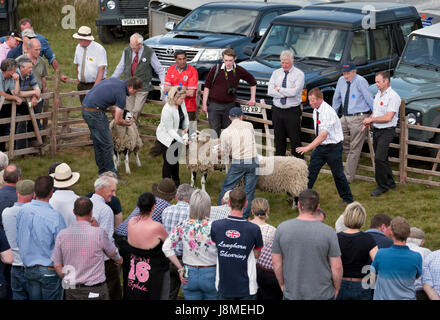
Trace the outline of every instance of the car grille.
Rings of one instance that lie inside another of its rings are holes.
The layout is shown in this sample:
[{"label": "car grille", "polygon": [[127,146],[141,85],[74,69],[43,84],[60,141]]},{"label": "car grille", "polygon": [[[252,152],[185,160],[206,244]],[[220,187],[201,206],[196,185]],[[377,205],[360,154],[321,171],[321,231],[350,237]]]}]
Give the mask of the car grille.
[{"label": "car grille", "polygon": [[[259,84],[259,82],[257,79],[256,98],[256,102],[260,102],[261,98],[265,100],[266,104],[272,104],[272,97],[268,96],[267,93],[267,85],[265,84]],[[249,100],[250,98],[250,87],[247,83],[240,81],[240,82],[237,89],[237,97],[244,100]]]},{"label": "car grille", "polygon": [[125,18],[133,18],[137,17],[148,18],[148,1],[146,0],[120,0],[119,2],[119,6],[121,13],[124,17]]},{"label": "car grille", "polygon": [[[165,48],[153,47],[153,49],[160,62],[171,63],[172,65],[175,61],[174,57],[174,53],[175,49],[171,48]],[[181,49],[186,52],[187,56],[187,62],[189,63],[193,61],[198,52],[197,50],[189,50]]]}]

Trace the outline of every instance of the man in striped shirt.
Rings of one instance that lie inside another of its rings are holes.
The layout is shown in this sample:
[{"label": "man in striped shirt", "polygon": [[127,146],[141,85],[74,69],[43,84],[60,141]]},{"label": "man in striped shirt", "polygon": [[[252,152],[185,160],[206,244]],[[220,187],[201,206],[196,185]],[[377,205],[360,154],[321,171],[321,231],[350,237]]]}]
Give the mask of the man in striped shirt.
[{"label": "man in striped shirt", "polygon": [[86,197],[80,197],[75,201],[73,211],[76,217],[76,221],[68,228],[61,231],[57,236],[54,249],[51,258],[54,263],[54,267],[57,273],[63,280],[63,286],[68,290],[65,290],[67,300],[85,300],[89,299],[100,300],[109,300],[109,295],[108,288],[106,283],[104,258],[107,256],[120,265],[122,260],[115,246],[110,240],[105,230],[101,228],[93,227],[91,224],[93,203]]}]

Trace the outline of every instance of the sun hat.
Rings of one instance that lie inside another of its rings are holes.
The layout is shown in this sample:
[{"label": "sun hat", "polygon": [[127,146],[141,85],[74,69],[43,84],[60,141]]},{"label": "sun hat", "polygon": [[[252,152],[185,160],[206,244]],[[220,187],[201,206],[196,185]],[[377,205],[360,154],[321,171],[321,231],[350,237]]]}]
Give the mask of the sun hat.
[{"label": "sun hat", "polygon": [[50,174],[54,179],[54,187],[59,188],[65,188],[69,187],[73,185],[79,180],[80,174],[81,173],[76,172],[72,172],[71,168],[65,163],[62,163],[56,167],[55,172],[56,173]]},{"label": "sun hat", "polygon": [[172,179],[168,178],[164,178],[159,184],[153,184],[152,189],[152,193],[157,197],[161,198],[165,200],[170,201],[175,197],[176,191],[176,187],[175,183]]},{"label": "sun hat", "polygon": [[85,40],[89,40],[93,41],[94,39],[91,32],[91,28],[87,26],[81,26],[78,30],[78,32],[73,35],[73,38]]}]

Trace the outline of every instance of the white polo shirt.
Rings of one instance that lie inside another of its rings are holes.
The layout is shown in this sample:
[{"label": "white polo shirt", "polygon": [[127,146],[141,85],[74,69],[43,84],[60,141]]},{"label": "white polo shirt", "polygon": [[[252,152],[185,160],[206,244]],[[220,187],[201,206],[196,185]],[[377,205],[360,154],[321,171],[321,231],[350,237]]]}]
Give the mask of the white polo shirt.
[{"label": "white polo shirt", "polygon": [[[106,77],[107,69],[107,56],[105,48],[93,40],[87,48],[85,68],[84,72],[85,82],[95,82],[99,66],[105,66],[104,77]],[[84,52],[84,48],[78,44],[76,48],[74,60],[74,64],[76,64],[78,69],[78,80],[81,81],[80,76],[83,58]]]},{"label": "white polo shirt", "polygon": [[373,127],[378,129],[382,129],[392,127],[396,127],[397,125],[401,100],[400,96],[390,87],[382,94],[379,90],[374,98],[373,109],[373,117],[377,117],[385,115],[388,112],[395,112],[394,116],[390,122],[382,123],[373,123]]},{"label": "white polo shirt", "polygon": [[[343,141],[343,133],[341,124],[340,120],[335,111],[330,105],[323,101],[318,109],[314,109],[313,114],[314,127],[316,133],[316,127],[318,124],[318,134],[323,130],[328,132],[327,138],[320,145],[335,144]],[[319,113],[319,121],[317,125],[317,113]]]}]

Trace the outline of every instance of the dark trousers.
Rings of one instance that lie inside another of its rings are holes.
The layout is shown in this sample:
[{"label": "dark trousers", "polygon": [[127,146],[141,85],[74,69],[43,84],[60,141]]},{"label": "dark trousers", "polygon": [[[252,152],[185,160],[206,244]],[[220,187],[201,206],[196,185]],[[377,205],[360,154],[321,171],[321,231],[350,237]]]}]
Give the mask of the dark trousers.
[{"label": "dark trousers", "polygon": [[235,101],[227,104],[221,104],[210,101],[208,109],[208,119],[211,130],[212,128],[216,132],[217,136],[212,138],[219,138],[220,136],[221,130],[226,128],[230,125],[231,121],[229,118],[229,112],[232,108],[236,106]]},{"label": "dark trousers", "polygon": [[115,243],[118,249],[120,255],[123,259],[122,267],[123,281],[123,293],[124,299],[125,301],[126,293],[128,276],[130,269],[130,255],[129,246],[127,241],[127,237],[121,236],[114,234]]},{"label": "dark trousers", "polygon": [[[181,283],[180,279],[179,274],[176,267],[173,263],[170,262],[170,271],[169,269],[170,277],[170,283],[169,300],[176,300],[180,289]],[[180,261],[181,265],[183,265],[182,258],[183,257],[178,257],[179,261]]]},{"label": "dark trousers", "polygon": [[[105,282],[98,285],[88,287],[86,286],[78,286],[74,289],[65,289],[65,300],[109,300],[109,293],[108,288]],[[93,293],[93,295],[90,294]]]},{"label": "dark trousers", "polygon": [[161,147],[161,151],[163,159],[162,178],[171,178],[175,183],[177,188],[180,184],[178,154],[179,144],[174,139],[169,148],[165,146],[165,145],[159,142]]},{"label": "dark trousers", "polygon": [[291,154],[296,157],[300,158],[304,158],[304,156],[296,152],[296,148],[301,146],[301,114],[302,114],[300,106],[283,109],[272,106],[272,119],[274,131],[275,141],[275,156],[285,156],[286,154],[287,143],[286,139],[289,138],[291,145]]},{"label": "dark trousers", "polygon": [[382,129],[373,128],[373,145],[375,152],[375,178],[378,186],[382,191],[386,191],[396,186],[393,176],[391,167],[389,163],[388,158],[389,146],[393,139],[395,131],[394,127],[390,128]]},{"label": "dark trousers", "polygon": [[258,288],[257,296],[258,300],[282,300],[283,296],[283,292],[282,292],[278,282],[274,273],[273,272],[269,272],[262,270],[257,264],[257,278]]},{"label": "dark trousers", "polygon": [[120,281],[120,271],[119,267],[115,265],[114,261],[112,259],[108,259],[110,260],[105,261],[105,270],[106,282],[108,289],[110,300],[121,300],[122,298],[122,289]]},{"label": "dark trousers", "polygon": [[339,195],[345,202],[349,203],[353,202],[353,197],[350,188],[343,170],[342,153],[343,143],[341,142],[336,144],[320,145],[312,152],[309,165],[308,188],[312,189],[315,182],[322,167],[327,163],[330,167]]},{"label": "dark trousers", "polygon": [[[94,84],[94,82],[88,83],[83,82],[79,82],[77,86],[77,90],[80,91],[89,90],[93,88]],[[80,95],[79,98],[82,105],[82,103],[85,97],[85,93],[84,95]]]},{"label": "dark trousers", "polygon": [[[16,122],[16,134],[30,132],[34,132],[34,128],[31,120],[27,121]],[[31,138],[29,139],[20,139],[15,142],[15,150],[23,149],[28,147],[28,143],[37,138]],[[29,115],[29,108],[27,103],[23,103],[17,107],[17,116]],[[41,113],[43,108],[44,101],[42,99],[33,109],[35,114]],[[41,125],[37,119],[38,126],[41,131]]]},{"label": "dark trousers", "polygon": [[[12,105],[10,104],[5,104],[1,107],[0,114],[0,119],[6,118],[10,118],[11,116],[11,111]],[[10,125],[8,124],[0,124],[0,136],[4,136],[8,135]],[[0,151],[6,151],[6,143],[4,142],[0,142]]]}]

